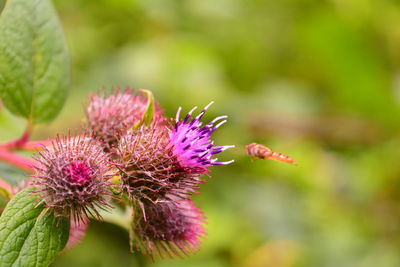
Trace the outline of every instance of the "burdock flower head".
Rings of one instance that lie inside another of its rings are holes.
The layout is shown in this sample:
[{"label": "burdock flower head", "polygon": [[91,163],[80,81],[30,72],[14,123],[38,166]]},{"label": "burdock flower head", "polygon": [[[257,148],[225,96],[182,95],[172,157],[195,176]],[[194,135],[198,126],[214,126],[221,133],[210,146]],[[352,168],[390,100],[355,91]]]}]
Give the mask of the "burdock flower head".
[{"label": "burdock flower head", "polygon": [[[147,108],[148,100],[144,94],[139,92],[140,93],[133,94],[129,88],[124,91],[117,90],[108,95],[91,95],[90,100],[85,113],[88,127],[92,132],[95,139],[99,140],[108,150],[113,148],[118,142],[119,137],[123,135],[131,128],[142,119],[143,114]],[[158,122],[160,120],[162,112],[157,103],[155,104],[155,117]]]},{"label": "burdock flower head", "polygon": [[202,237],[206,234],[202,225],[204,224],[204,217],[198,208],[189,200],[165,202],[155,204],[151,204],[145,205],[145,213],[139,210],[134,214],[133,227],[133,233],[131,245],[135,246],[139,251],[152,257],[160,257],[162,258],[187,255],[197,250]]},{"label": "burdock flower head", "polygon": [[171,196],[179,198],[187,198],[188,194],[194,192],[201,180],[198,173],[192,173],[180,165],[174,154],[170,143],[169,134],[169,127],[165,126],[154,125],[149,127],[144,126],[129,132],[122,138],[116,151],[117,158],[116,163],[121,178],[123,190],[127,193],[130,199],[138,200],[141,203],[145,201],[155,203],[166,200]]},{"label": "burdock flower head", "polygon": [[199,177],[210,172],[206,167],[231,163],[233,161],[219,162],[212,156],[232,146],[214,146],[211,140],[211,134],[226,121],[219,122],[227,116],[220,116],[202,127],[200,120],[209,106],[207,106],[195,119],[189,120],[194,109],[187,115],[183,121],[179,121],[179,109],[175,125],[163,124],[154,124],[148,128],[144,126],[131,131],[121,139],[116,153],[118,159],[116,165],[120,172],[123,188],[130,198],[141,201],[146,200],[155,203],[166,200],[171,196],[183,199],[195,192],[202,181]]},{"label": "burdock flower head", "polygon": [[51,146],[38,153],[35,158],[39,164],[34,167],[35,171],[33,183],[37,188],[36,192],[41,194],[40,203],[44,203],[47,208],[52,211],[58,216],[64,216],[78,222],[82,221],[90,215],[100,218],[98,208],[103,209],[109,207],[106,200],[107,196],[111,195],[108,190],[109,182],[108,183],[110,166],[107,155],[103,152],[103,148],[96,143],[93,139],[86,138],[85,136],[77,137],[68,137],[57,137]]}]

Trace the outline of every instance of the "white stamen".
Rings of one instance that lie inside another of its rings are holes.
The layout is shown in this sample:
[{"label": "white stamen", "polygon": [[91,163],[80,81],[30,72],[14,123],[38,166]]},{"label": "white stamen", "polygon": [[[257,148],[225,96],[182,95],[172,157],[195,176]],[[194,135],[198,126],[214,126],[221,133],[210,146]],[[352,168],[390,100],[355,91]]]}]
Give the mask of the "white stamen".
[{"label": "white stamen", "polygon": [[198,119],[203,116],[209,107],[210,106],[215,102],[211,101],[200,113],[200,114],[195,117],[195,119]]},{"label": "white stamen", "polygon": [[223,162],[219,162],[220,164],[225,165],[229,164],[234,162],[234,160],[230,160],[230,161]]},{"label": "white stamen", "polygon": [[195,119],[198,119],[205,114],[206,110],[204,108],[200,113],[200,114],[195,117]]},{"label": "white stamen", "polygon": [[222,125],[228,121],[226,120],[225,120],[221,122],[214,127],[216,130],[218,128]]},{"label": "white stamen", "polygon": [[228,145],[221,147],[221,151],[223,151],[230,148],[234,148],[236,146],[234,145]]},{"label": "white stamen", "polygon": [[212,101],[203,109],[206,110],[213,104],[214,104],[214,101]]},{"label": "white stamen", "polygon": [[188,115],[190,115],[191,116],[193,112],[193,111],[197,109],[197,106],[193,107],[195,108],[191,108],[193,109],[189,111]]},{"label": "white stamen", "polygon": [[176,115],[176,122],[179,122],[180,113],[182,109],[182,107],[179,107]]},{"label": "white stamen", "polygon": [[225,116],[221,116],[217,117],[208,124],[212,124],[219,120],[228,118],[228,116],[224,115]]}]

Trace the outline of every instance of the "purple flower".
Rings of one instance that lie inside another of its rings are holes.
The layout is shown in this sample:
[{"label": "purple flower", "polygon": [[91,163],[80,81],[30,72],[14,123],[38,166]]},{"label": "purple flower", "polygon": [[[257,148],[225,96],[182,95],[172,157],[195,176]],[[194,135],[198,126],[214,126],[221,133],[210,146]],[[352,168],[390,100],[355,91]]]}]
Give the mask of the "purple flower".
[{"label": "purple flower", "polygon": [[233,162],[234,160],[223,162],[217,162],[218,158],[212,158],[214,155],[234,146],[233,145],[221,146],[214,146],[214,143],[211,139],[211,134],[223,124],[225,123],[227,116],[220,116],[205,125],[200,121],[207,110],[214,102],[210,102],[196,117],[191,118],[193,111],[198,107],[194,107],[181,122],[180,117],[181,108],[179,108],[176,117],[176,122],[173,130],[170,135],[171,142],[173,146],[173,150],[180,163],[184,166],[190,168],[207,167],[211,166],[228,164]]},{"label": "purple flower", "polygon": [[65,216],[77,222],[83,221],[90,215],[100,218],[97,208],[108,208],[106,197],[111,195],[108,190],[109,183],[108,181],[110,177],[108,173],[111,167],[108,161],[108,156],[103,152],[103,148],[97,144],[95,140],[84,137],[69,137],[57,137],[51,147],[46,147],[34,157],[38,163],[34,168],[36,173],[30,177],[34,177],[33,185],[37,187],[36,193],[41,193],[41,198],[40,203],[45,203],[46,207],[51,210],[58,216]]},{"label": "purple flower", "polygon": [[163,202],[156,204],[146,204],[143,211],[136,209],[133,222],[133,239],[130,244],[134,246],[141,252],[154,258],[159,257],[163,258],[187,255],[197,250],[202,237],[206,234],[203,225],[205,219],[199,209],[189,199],[177,202]]}]

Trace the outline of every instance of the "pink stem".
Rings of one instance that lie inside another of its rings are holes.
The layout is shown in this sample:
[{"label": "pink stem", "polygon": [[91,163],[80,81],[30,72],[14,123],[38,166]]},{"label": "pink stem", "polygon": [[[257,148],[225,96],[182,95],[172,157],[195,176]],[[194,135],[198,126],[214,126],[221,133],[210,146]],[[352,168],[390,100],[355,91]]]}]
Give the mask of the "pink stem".
[{"label": "pink stem", "polygon": [[0,160],[20,169],[33,173],[35,171],[32,167],[36,164],[35,162],[31,160],[16,154],[12,153],[8,151],[3,148],[0,148]]},{"label": "pink stem", "polygon": [[28,120],[26,128],[22,136],[17,139],[4,144],[0,144],[0,160],[9,164],[17,168],[33,173],[34,171],[33,167],[36,163],[32,160],[11,152],[9,151],[18,150],[41,150],[45,146],[51,144],[51,141],[33,141],[29,142],[29,138],[30,138],[33,126],[31,120]]},{"label": "pink stem", "polygon": [[13,150],[42,150],[44,146],[47,146],[51,144],[51,140],[29,141],[30,135],[31,137],[32,128],[32,124],[29,120],[26,127],[26,128],[23,134],[20,138],[17,139],[4,144],[0,144],[0,149],[4,149],[12,151]]},{"label": "pink stem", "polygon": [[31,128],[28,123],[28,125],[22,136],[18,139],[10,143],[10,149],[14,148],[12,147],[19,148],[25,144],[29,139],[31,134]]},{"label": "pink stem", "polygon": [[18,149],[23,150],[42,150],[43,148],[44,147],[49,146],[52,144],[52,140],[39,140],[37,141],[29,141],[22,145],[23,146],[18,147]]},{"label": "pink stem", "polygon": [[17,139],[4,144],[0,145],[0,148],[5,148],[11,150],[19,149],[20,148],[25,144],[27,143],[30,137],[32,129],[32,123],[29,121],[28,120],[26,128],[23,134],[20,138]]}]

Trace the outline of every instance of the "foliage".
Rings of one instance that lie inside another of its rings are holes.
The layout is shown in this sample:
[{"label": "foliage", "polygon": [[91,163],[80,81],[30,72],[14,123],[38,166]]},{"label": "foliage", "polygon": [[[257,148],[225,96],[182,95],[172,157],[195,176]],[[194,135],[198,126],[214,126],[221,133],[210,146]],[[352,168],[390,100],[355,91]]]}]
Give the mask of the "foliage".
[{"label": "foliage", "polygon": [[53,214],[47,215],[43,205],[38,206],[37,196],[32,195],[33,189],[26,189],[15,196],[9,203],[0,218],[0,261],[3,266],[47,266],[64,247],[67,242],[69,234],[69,222],[62,218],[56,218]]},{"label": "foliage", "polygon": [[46,122],[54,118],[60,110],[65,100],[69,84],[69,59],[65,40],[52,4],[48,1],[39,0],[35,1],[15,0],[9,0],[6,4],[0,18],[0,96],[5,106],[13,113],[27,119],[32,123]]}]

